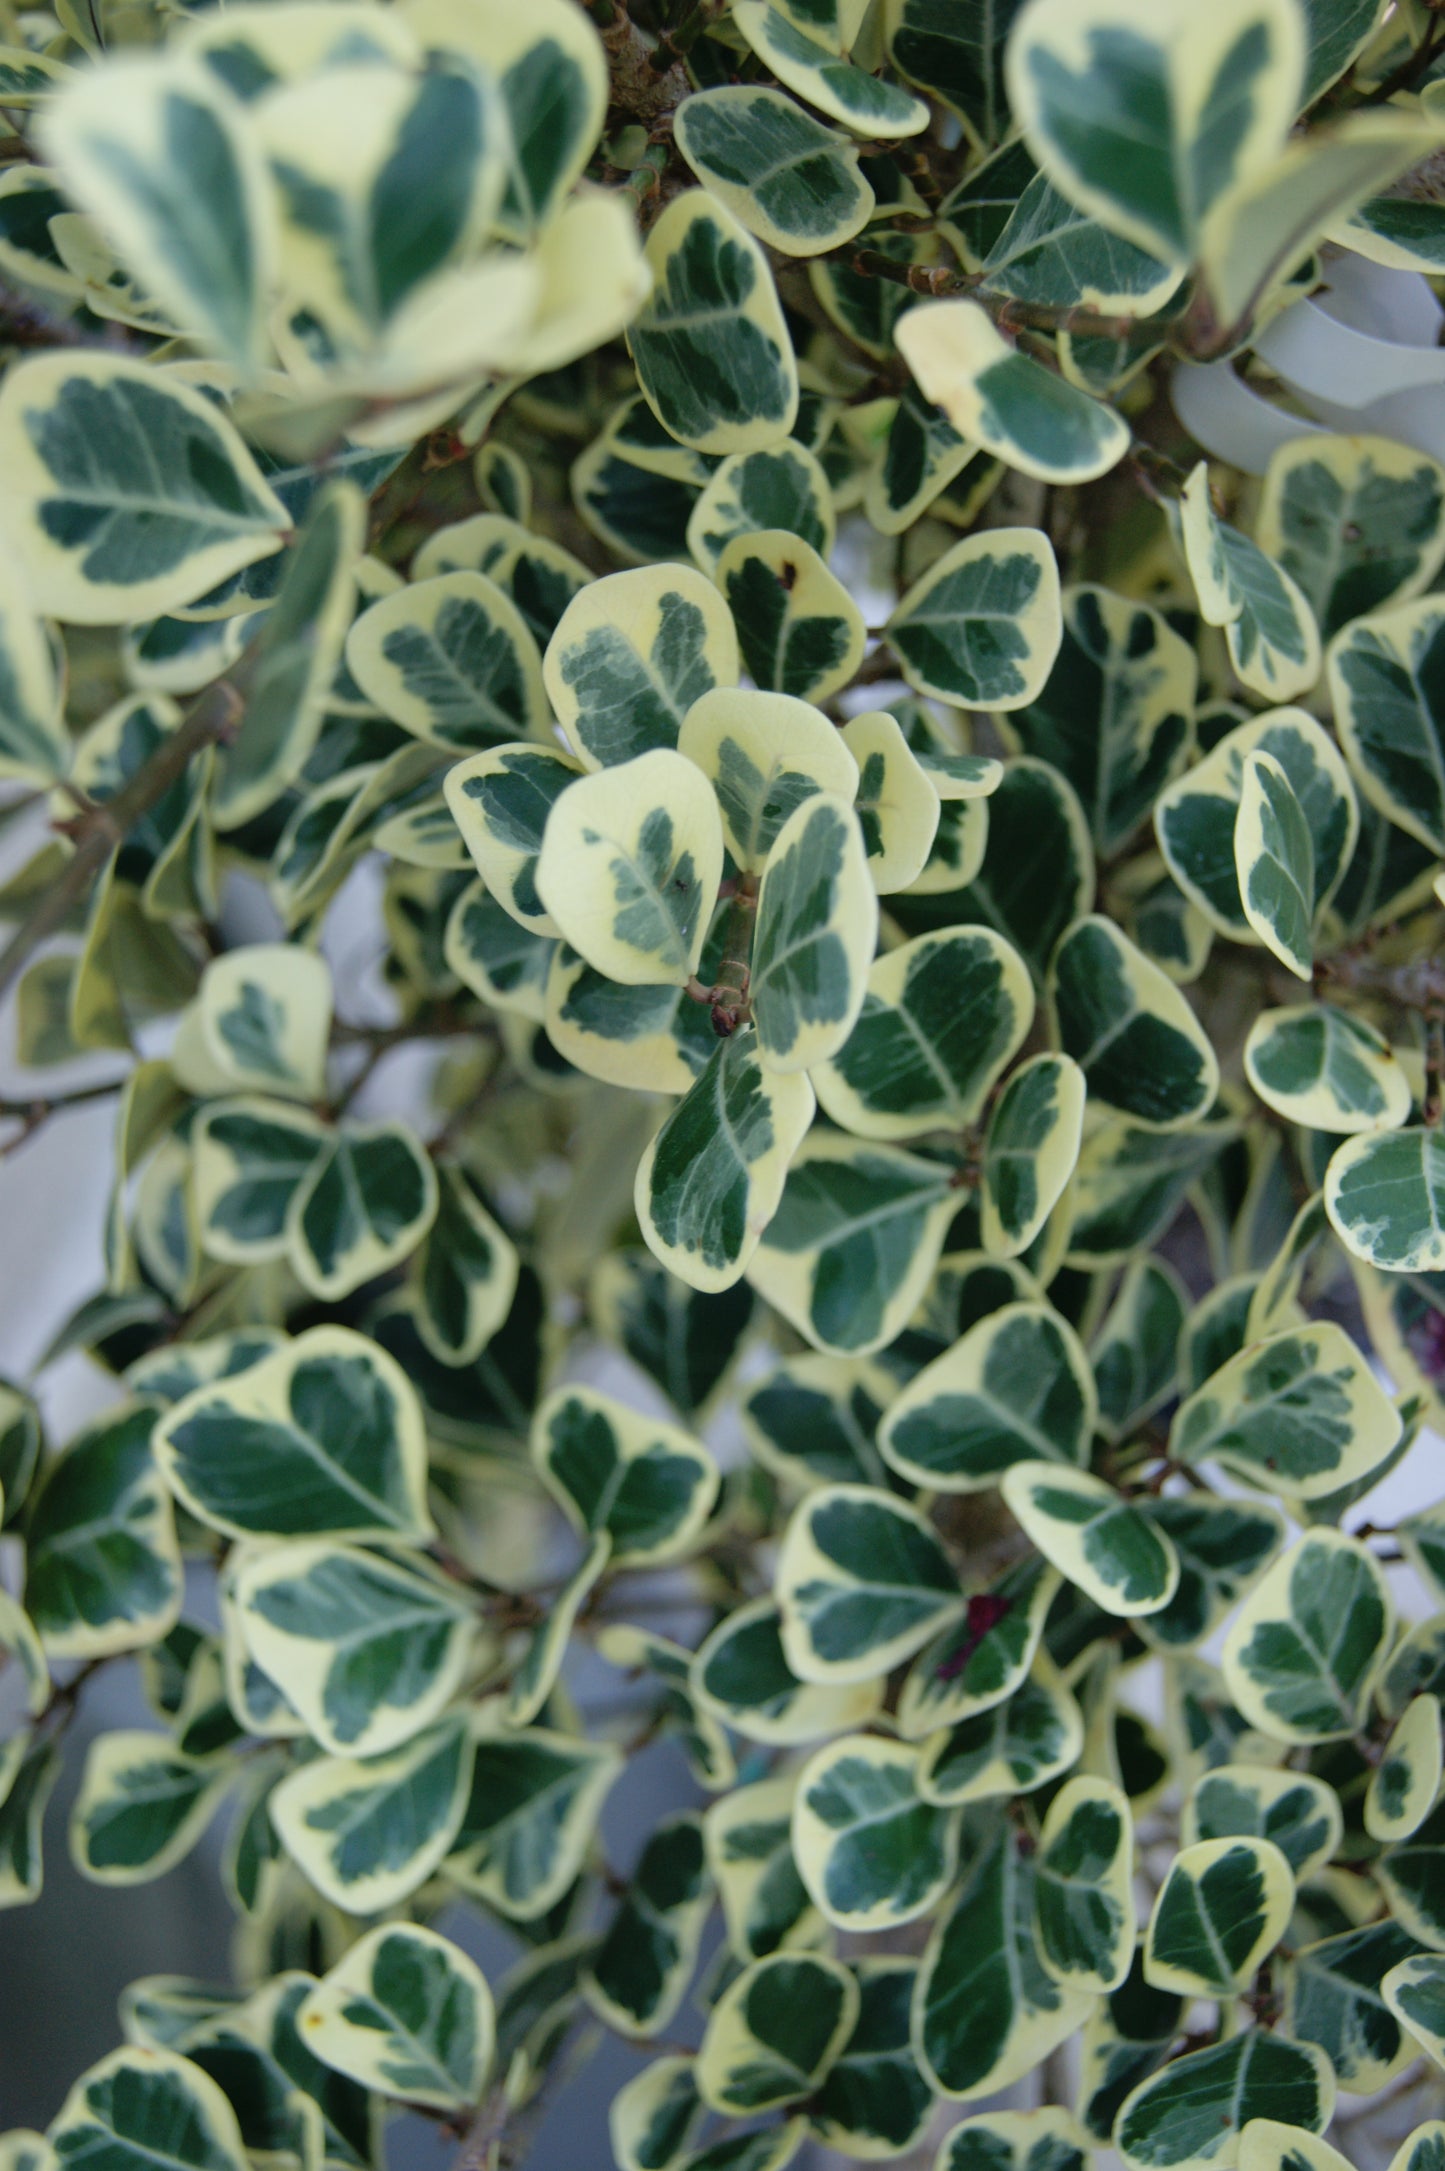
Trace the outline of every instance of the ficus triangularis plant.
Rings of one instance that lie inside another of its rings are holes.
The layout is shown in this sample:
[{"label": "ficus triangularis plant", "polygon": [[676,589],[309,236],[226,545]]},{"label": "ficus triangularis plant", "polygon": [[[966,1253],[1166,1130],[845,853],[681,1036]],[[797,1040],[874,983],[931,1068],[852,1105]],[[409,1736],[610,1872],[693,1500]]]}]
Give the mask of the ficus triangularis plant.
[{"label": "ficus triangularis plant", "polygon": [[[365,2171],[398,2109],[436,2121],[467,2171],[523,2164],[582,2054],[610,2031],[640,2051],[609,2120],[619,2171],[770,2171],[855,2158],[981,2171],[1316,2171],[1445,2163],[1445,1500],[1433,1505],[1445,1405],[1445,472],[1387,400],[1364,436],[1288,394],[1256,345],[1341,273],[1434,303],[1445,268],[1445,16],[1424,0],[141,0],[0,0],[0,911],[19,1087],[1,1106],[8,1152],[80,1099],[115,1102],[105,1258],[29,1384],[0,1385],[0,1906],[40,1895],[43,1840],[100,1883],[137,1884],[213,1844],[236,1919],[230,1984],[143,1977],[47,2131],[0,2135],[0,2171]],[[90,1736],[67,1833],[43,1831],[47,1801],[98,1669],[136,1667],[153,1723]],[[1206,368],[1272,430],[1233,466],[1187,434],[1174,395]],[[75,1438],[48,1438],[51,1360],[81,1348],[112,1376],[112,1406]]]}]

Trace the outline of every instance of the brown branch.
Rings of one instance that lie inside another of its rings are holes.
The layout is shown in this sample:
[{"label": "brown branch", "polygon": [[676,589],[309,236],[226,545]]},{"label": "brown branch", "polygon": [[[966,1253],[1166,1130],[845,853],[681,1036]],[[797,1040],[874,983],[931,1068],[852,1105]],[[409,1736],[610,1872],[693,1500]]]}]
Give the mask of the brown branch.
[{"label": "brown branch", "polygon": [[139,342],[120,323],[112,323],[97,331],[51,311],[7,284],[0,281],[0,345],[23,349],[81,348],[90,350],[139,352]]},{"label": "brown branch", "polygon": [[130,832],[180,778],[196,753],[233,735],[243,714],[243,698],[232,679],[221,679],[204,692],[177,729],[114,797],[77,818],[71,831],[76,847],[63,869],[0,954],[0,1001],[4,998],[39,945],[63,926],[73,909],[84,902],[109,859]]},{"label": "brown branch", "polygon": [[1401,91],[1411,90],[1445,48],[1445,21],[1438,21],[1407,59],[1360,100],[1357,108],[1368,108],[1385,103]]},{"label": "brown branch", "polygon": [[122,1091],[123,1078],[82,1088],[66,1094],[50,1097],[0,1099],[0,1121],[13,1120],[19,1122],[21,1128],[0,1147],[0,1160],[6,1159],[26,1144],[51,1117],[70,1108],[111,1097]]},{"label": "brown branch", "polygon": [[1387,998],[1404,1008],[1430,1013],[1445,1008],[1445,962],[1431,958],[1398,965],[1382,965],[1363,954],[1343,953],[1317,963],[1314,975],[1315,993],[1327,993],[1332,986],[1348,987]]},{"label": "brown branch", "polygon": [[904,263],[880,251],[848,245],[834,254],[860,276],[877,277],[902,285],[928,298],[967,298],[976,301],[1006,334],[1027,328],[1121,341],[1138,337],[1163,336],[1180,321],[1178,312],[1143,316],[1120,313],[1104,313],[1076,304],[1050,304],[1027,302],[990,288],[983,273],[961,273],[948,267]]}]

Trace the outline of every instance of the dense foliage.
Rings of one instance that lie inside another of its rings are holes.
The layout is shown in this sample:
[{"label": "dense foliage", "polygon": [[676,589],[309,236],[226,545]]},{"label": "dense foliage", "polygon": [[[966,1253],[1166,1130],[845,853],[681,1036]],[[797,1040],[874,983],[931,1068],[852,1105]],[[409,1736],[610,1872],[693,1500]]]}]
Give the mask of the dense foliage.
[{"label": "dense foliage", "polygon": [[[115,1375],[115,1407],[75,1439],[49,1442],[27,1387],[0,1386],[0,1906],[40,1893],[44,1808],[94,1671],[134,1658],[156,1723],[91,1741],[68,1838],[87,1877],[125,1885],[160,1876],[219,1818],[236,1929],[232,1987],[145,1978],[47,2133],[0,2136],[2,2171],[365,2167],[389,2105],[428,2113],[473,2170],[522,2159],[555,2081],[602,2028],[656,2049],[611,2112],[622,2171],[774,2171],[796,2157],[910,2158],[949,2171],[1075,2171],[1111,2143],[1130,2171],[1338,2171],[1336,2100],[1404,2089],[1403,2171],[1445,2164],[1445,1610],[1445,1500],[1382,1529],[1369,1497],[1445,1409],[1445,468],[1409,442],[1300,426],[1254,343],[1342,258],[1445,275],[1445,17],[1404,0],[277,0],[186,10],[151,0],[0,1],[0,772],[13,871],[0,894],[24,1094],[3,1105],[10,1148],[77,1099],[116,1097],[114,1185],[97,1291],[56,1334]],[[1204,460],[1172,405],[1177,366],[1224,362],[1279,422],[1269,462]],[[679,1739],[698,1803],[650,1823],[642,1748]],[[517,1957],[490,1985],[467,1950],[469,1914],[506,1929]],[[389,1009],[364,1002],[368,944]]]}]

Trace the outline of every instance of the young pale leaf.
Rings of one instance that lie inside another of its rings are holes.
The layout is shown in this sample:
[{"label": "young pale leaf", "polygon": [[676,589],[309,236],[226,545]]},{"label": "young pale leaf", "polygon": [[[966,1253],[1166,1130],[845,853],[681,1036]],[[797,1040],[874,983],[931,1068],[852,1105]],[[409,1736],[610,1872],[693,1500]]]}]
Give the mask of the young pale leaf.
[{"label": "young pale leaf", "polygon": [[621,1752],[611,1744],[585,1741],[536,1728],[521,1730],[482,1730],[476,1744],[470,1794],[446,1869],[448,1879],[507,1918],[529,1923],[547,1912],[575,1880],[594,1831],[603,1800],[622,1769]]},{"label": "young pale leaf", "polygon": [[1274,1738],[1292,1743],[1342,1739],[1358,1730],[1366,1698],[1386,1655],[1393,1621],[1393,1607],[1382,1570],[1364,1546],[1338,1532],[1322,1528],[1308,1534],[1272,1568],[1247,1599],[1232,1625],[1223,1653],[1224,1675],[1233,1701],[1249,1723]]},{"label": "young pale leaf", "polygon": [[691,1812],[663,1819],[646,1843],[623,1900],[582,1980],[587,2001],[611,2027],[629,2036],[655,2036],[675,2015],[692,1974],[713,1897],[703,1845],[702,1820]]},{"label": "young pale leaf", "polygon": [[1381,437],[1308,435],[1282,443],[1269,460],[1255,530],[1258,546],[1293,578],[1309,602],[1327,642],[1351,621],[1407,599],[1429,584],[1445,558],[1445,470],[1426,455]]},{"label": "young pale leaf", "polygon": [[906,312],[898,324],[895,343],[926,397],[940,406],[957,433],[1015,470],[1049,483],[1080,484],[1110,471],[1128,451],[1130,428],[1116,410],[1091,397],[1009,343],[980,304],[965,300],[924,302]]},{"label": "young pale leaf", "polygon": [[733,1982],[710,2014],[696,2066],[697,2089],[710,2108],[731,2116],[744,2116],[804,2099],[823,2080],[858,2019],[860,2000],[856,1980],[840,1963],[822,1956],[777,1954],[755,1963]]},{"label": "young pale leaf", "polygon": [[1312,2043],[1300,2043],[1253,2026],[1205,2050],[1186,2051],[1126,2097],[1114,2126],[1114,2144],[1130,2171],[1202,2171],[1205,2165],[1232,2162],[1237,2156],[1240,2134],[1253,2118],[1277,2118],[1310,2134],[1323,2132],[1335,2110],[1335,2075],[1328,2057]]},{"label": "young pale leaf", "polygon": [[748,1740],[775,1747],[812,1742],[873,1719],[882,1700],[881,1676],[853,1678],[829,1673],[826,1680],[799,1678],[785,1650],[783,1614],[774,1598],[764,1597],[734,1609],[704,1640],[693,1660],[690,1683],[701,1706]]},{"label": "young pale leaf", "polygon": [[1094,1383],[1087,1357],[1069,1325],[1045,1303],[1024,1301],[1002,1305],[972,1325],[954,1345],[916,1374],[888,1409],[879,1433],[879,1447],[889,1465],[915,1484],[946,1492],[967,1492],[990,1488],[1016,1463],[1045,1461],[1085,1468],[1097,1413]]},{"label": "young pale leaf", "polygon": [[118,356],[73,352],[32,357],[11,368],[0,391],[0,444],[9,478],[9,516],[13,540],[41,609],[68,622],[106,625],[157,616],[202,596],[217,583],[280,548],[291,519],[229,420],[209,399],[174,375]]},{"label": "young pale leaf", "polygon": [[1201,461],[1190,474],[1180,504],[1180,532],[1187,565],[1205,622],[1224,627],[1230,656],[1237,675],[1251,690],[1275,702],[1291,702],[1311,689],[1319,677],[1321,658],[1319,631],[1309,606],[1293,579],[1253,542],[1217,517],[1211,506],[1206,462]]},{"label": "young pale leaf", "polygon": [[787,1776],[738,1787],[709,1806],[704,1818],[704,1834],[710,1871],[720,1897],[731,1950],[744,1964],[779,1950],[812,1948],[826,1941],[827,1928],[810,1900],[794,1860],[791,1837],[791,1814],[795,1782]]},{"label": "young pale leaf", "polygon": [[907,1673],[898,1701],[897,1726],[904,1739],[921,1739],[1001,1704],[1022,1687],[1035,1660],[1047,1615],[1061,1584],[1057,1572],[1035,1556],[1010,1567],[992,1586],[969,1597],[964,1614],[944,1626],[921,1651]]},{"label": "young pale leaf", "polygon": [[1058,655],[1063,628],[1057,565],[1047,538],[1034,529],[1005,527],[970,536],[943,554],[903,596],[888,623],[887,637],[910,684],[920,692],[960,706],[1012,711],[1039,696]]},{"label": "young pale leaf", "polygon": [[165,1737],[152,1732],[119,1731],[103,1735],[92,1744],[70,1820],[71,1857],[84,1876],[102,1884],[128,1885],[151,1881],[178,1863],[193,1847],[213,1815],[230,1776],[226,1767],[203,1763],[181,1753]]},{"label": "young pale leaf", "polygon": [[333,1301],[374,1280],[409,1256],[430,1228],[437,1210],[438,1188],[434,1166],[407,1124],[394,1121],[369,1124],[343,1123],[300,1182],[287,1207],[287,1249],[298,1279],[317,1298]]},{"label": "young pale leaf", "polygon": [[1234,833],[1235,871],[1245,918],[1263,945],[1302,980],[1311,981],[1313,966],[1312,922],[1314,915],[1313,841],[1308,821],[1283,766],[1268,753],[1257,751],[1245,756]]},{"label": "young pale leaf", "polygon": [[885,79],[871,74],[844,58],[835,39],[810,34],[824,27],[816,9],[791,7],[768,0],[738,0],[734,20],[755,53],[772,73],[798,96],[861,135],[893,139],[917,134],[929,124],[926,104]]},{"label": "young pale leaf", "polygon": [[851,1735],[829,1745],[812,1757],[799,1778],[792,1808],[792,1847],[799,1874],[821,1913],[841,1929],[873,1932],[899,1925],[933,1910],[953,1877],[957,1847],[957,1815],[924,1801],[917,1788],[918,1751],[907,1744],[872,1735]]},{"label": "young pale leaf", "polygon": [[767,858],[758,895],[749,989],[760,1061],[770,1070],[787,1073],[813,1069],[846,1043],[866,998],[865,974],[876,942],[878,906],[867,868],[866,848],[858,820],[845,800],[819,792],[800,804],[780,829]]},{"label": "young pale leaf", "polygon": [[322,957],[295,944],[248,944],[217,957],[206,967],[195,1004],[183,1015],[170,1063],[177,1078],[192,1094],[209,1095],[251,1091],[304,1101],[322,1097],[332,1010],[331,970]]},{"label": "young pale leaf", "polygon": [[1181,1842],[1186,1849],[1203,1840],[1219,1840],[1240,1836],[1270,1841],[1283,1855],[1297,1884],[1322,1867],[1336,1854],[1344,1829],[1338,1794],[1323,1781],[1308,1774],[1251,1765],[1232,1765],[1207,1774],[1197,1783],[1186,1804],[1181,1821]]},{"label": "young pale leaf", "polygon": [[195,2063],[164,2048],[130,2047],[116,2051],[89,2068],[74,2085],[47,2133],[54,2162],[63,2165],[101,2158],[118,2171],[152,2171],[159,2161],[178,2167],[176,2171],[243,2171],[248,2161],[234,2109],[215,2081]]},{"label": "young pale leaf", "polygon": [[1412,1096],[1405,1070],[1387,1040],[1366,1022],[1334,1004],[1315,1003],[1261,1013],[1251,1028],[1243,1054],[1248,1080],[1268,1108],[1305,1128],[1337,1135],[1398,1129],[1408,1120]]},{"label": "young pale leaf", "polygon": [[863,830],[873,885],[881,896],[910,888],[927,866],[941,822],[942,802],[933,776],[911,748],[897,719],[886,711],[868,711],[852,718],[839,735],[857,764],[859,778],[855,806]]},{"label": "young pale leaf", "polygon": [[1177,1412],[1170,1434],[1171,1453],[1190,1463],[1216,1458],[1251,1484],[1303,1501],[1326,1495],[1378,1465],[1400,1438],[1401,1420],[1354,1341],[1332,1321],[1282,1329],[1243,1349],[1213,1373]]},{"label": "young pale leaf", "polygon": [[814,1129],[795,1157],[777,1210],[747,1271],[756,1289],[818,1349],[840,1355],[867,1355],[894,1338],[916,1307],[930,1279],[957,1203],[946,1170],[936,1162]]},{"label": "young pale leaf", "polygon": [[578,1386],[559,1389],[540,1406],[533,1424],[532,1455],[543,1480],[581,1534],[594,1537],[604,1533],[612,1537],[617,1564],[666,1559],[684,1550],[703,1526],[715,1503],[719,1481],[717,1468],[707,1450],[677,1428],[644,1417],[594,1390]]},{"label": "young pale leaf", "polygon": [[614,574],[585,586],[565,609],[548,644],[542,666],[546,693],[579,759],[589,770],[612,766],[658,748],[675,749],[684,719],[695,702],[713,689],[736,687],[740,668],[738,642],[731,615],[713,583],[689,566],[660,566]]},{"label": "young pale leaf", "polygon": [[1069,588],[1062,597],[1063,643],[1045,684],[1013,714],[1008,730],[1025,752],[1055,765],[1075,788],[1087,812],[1096,848],[1105,855],[1119,850],[1147,816],[1160,789],[1179,770],[1189,742],[1197,672],[1193,651],[1155,609],[1088,584]]},{"label": "young pale leaf", "polygon": [[1026,1461],[1013,1464],[1002,1477],[1004,1499],[1034,1544],[1070,1580],[1108,1614],[1127,1617],[1159,1611],[1175,1595],[1180,1575],[1179,1560],[1167,1535],[1102,1480],[1055,1462]]},{"label": "young pale leaf", "polygon": [[1349,1253],[1389,1273],[1430,1274],[1445,1271],[1445,1135],[1428,1126],[1364,1134],[1337,1148],[1326,1171],[1324,1197],[1330,1223]]},{"label": "young pale leaf", "polygon": [[1033,0],[1008,47],[1006,70],[1009,100],[1033,157],[1063,192],[1115,231],[1168,262],[1186,267],[1198,256],[1204,219],[1219,199],[1279,153],[1299,108],[1305,61],[1301,11],[1282,0],[1233,0],[1227,8],[1203,15],[1180,0],[1161,8],[1145,0],[1099,0],[1081,12],[1068,0]]},{"label": "young pale leaf", "polygon": [[783,694],[720,687],[702,694],[688,711],[678,739],[678,750],[706,774],[717,794],[727,848],[743,870],[760,872],[782,826],[803,802],[822,792],[850,801],[858,790],[859,766],[844,735],[814,706]]},{"label": "young pale leaf", "polygon": [[372,1341],[340,1327],[317,1327],[242,1374],[198,1389],[165,1414],[155,1431],[155,1453],[168,1483],[194,1515],[230,1536],[425,1537],[432,1529],[425,1504],[425,1444],[421,1412],[414,1389],[396,1362]]},{"label": "young pale leaf", "polygon": [[151,1450],[155,1405],[135,1402],[86,1429],[47,1467],[28,1509],[24,1607],[50,1658],[91,1659],[150,1643],[165,1634],[178,1618],[181,1600],[181,1564],[171,1508]]},{"label": "young pale leaf", "polygon": [[277,241],[270,185],[255,136],[214,75],[175,51],[75,73],[62,96],[46,102],[43,139],[72,203],[97,221],[126,266],[183,328],[245,371],[262,361]]},{"label": "young pale leaf", "polygon": [[766,450],[729,456],[718,464],[696,501],[687,524],[687,547],[704,572],[715,578],[721,553],[735,537],[763,531],[784,531],[799,538],[826,560],[832,551],[836,528],[832,490],[823,465],[808,447],[791,439]]},{"label": "young pale leaf", "polygon": [[1390,2010],[1405,2027],[1413,2041],[1423,2047],[1437,2066],[1445,2066],[1445,1960],[1431,1953],[1407,1959],[1390,1970],[1381,1983],[1381,1993]]},{"label": "young pale leaf", "polygon": [[758,688],[816,703],[830,699],[852,680],[865,654],[866,628],[857,603],[810,544],[784,529],[736,534],[719,552],[714,575],[735,623],[743,664]]},{"label": "young pale leaf", "polygon": [[1076,923],[1060,943],[1051,966],[1048,992],[1063,1050],[1082,1068],[1089,1096],[1142,1123],[1168,1128],[1189,1123],[1205,1113],[1218,1092],[1219,1072],[1212,1045],[1182,992],[1108,920],[1095,914]]},{"label": "young pale leaf", "polygon": [[984,1145],[981,1192],[982,1234],[985,1249],[994,1256],[1015,1257],[1029,1249],[1064,1191],[1078,1158],[1087,1092],[1084,1074],[1071,1056],[1044,1054],[1027,1061],[1008,1079],[990,1114]]},{"label": "young pale leaf", "polygon": [[716,799],[701,772],[680,754],[663,747],[580,779],[558,798],[549,816],[536,872],[539,898],[567,939],[600,974],[628,986],[684,981],[697,969],[722,873],[723,837]]},{"label": "young pale leaf", "polygon": [[324,1757],[289,1774],[271,1796],[271,1819],[284,1848],[324,1898],[353,1915],[378,1915],[397,1905],[429,1877],[450,1850],[461,1825],[471,1779],[472,1747],[464,1717],[454,1716],[385,1755],[366,1760]]},{"label": "young pale leaf", "polygon": [[1445,1762],[1442,1758],[1441,1706],[1438,1695],[1425,1692],[1413,1698],[1399,1718],[1369,1783],[1364,1804],[1364,1829],[1373,1838],[1387,1844],[1408,1838],[1426,1818],[1439,1795]]},{"label": "young pale leaf", "polygon": [[261,1548],[246,1555],[232,1587],[236,1616],[251,1659],[281,1687],[315,1739],[331,1754],[371,1756],[398,1746],[440,1715],[460,1685],[474,1648],[473,1613],[457,1585],[379,1554],[323,1541],[300,1541]]},{"label": "young pale leaf", "polygon": [[592,25],[562,0],[547,0],[521,18],[505,6],[470,7],[458,13],[441,0],[409,0],[404,16],[426,44],[466,53],[495,78],[506,120],[506,177],[498,221],[509,237],[525,242],[543,228],[580,174],[602,127],[607,95],[606,58]]},{"label": "young pale leaf", "polygon": [[824,1110],[841,1127],[863,1137],[899,1140],[937,1129],[962,1130],[977,1119],[991,1088],[1026,1036],[1033,1017],[1034,999],[1027,968],[1008,942],[988,930],[958,929],[922,936],[887,953],[872,966],[858,1020],[840,1050],[811,1074]]},{"label": "young pale leaf", "polygon": [[1037,1650],[1027,1677],[1012,1695],[929,1736],[922,1745],[917,1784],[925,1799],[949,1807],[997,1800],[1036,1789],[1056,1779],[1078,1761],[1085,1740],[1081,1710],[1046,1651]]},{"label": "young pale leaf", "polygon": [[812,1121],[815,1104],[811,1084],[799,1073],[781,1075],[762,1066],[752,1032],[723,1040],[687,1096],[668,1117],[639,1162],[634,1193],[638,1221],[648,1245],[660,1262],[692,1287],[713,1293],[738,1282],[779,1203],[789,1164]]},{"label": "young pale leaf", "polygon": [[779,93],[747,85],[727,85],[684,99],[675,116],[678,147],[704,185],[758,240],[791,256],[806,257],[823,253],[852,238],[866,224],[874,208],[874,193],[859,171],[856,147],[806,114],[795,101]]},{"label": "young pale leaf", "polygon": [[827,1684],[875,1680],[918,1649],[950,1617],[964,1608],[956,1574],[934,1532],[918,1513],[890,1495],[866,1486],[834,1485],[815,1491],[798,1506],[788,1527],[776,1571],[776,1592],[782,1611],[783,1646],[789,1666],[800,1679]]},{"label": "young pale leaf", "polygon": [[1145,1977],[1153,1986],[1191,1996],[1224,1997],[1245,1986],[1286,1929],[1294,1899],[1294,1881],[1286,1858],[1271,1841],[1259,1838],[1230,1837],[1187,1845],[1172,1860],[1153,1908],[1145,1944]]},{"label": "young pale leaf", "polygon": [[963,1880],[947,1912],[938,1920],[921,1966],[914,2001],[914,2044],[923,2070],[941,2092],[955,2099],[970,2100],[1011,2085],[1076,2030],[1090,2005],[1087,1996],[1058,1984],[1042,1965],[1034,1925],[1034,1862],[1005,1816],[985,1813],[965,1835],[966,1857]]},{"label": "young pale leaf", "polygon": [[1288,143],[1277,159],[1229,192],[1207,218],[1201,240],[1201,284],[1207,289],[1215,319],[1229,337],[1245,324],[1281,279],[1293,271],[1326,237],[1341,229],[1357,207],[1390,187],[1439,145],[1428,121],[1398,110],[1358,112]]},{"label": "young pale leaf", "polygon": [[544,739],[549,720],[536,641],[514,603],[491,579],[464,569],[417,581],[379,599],[359,616],[346,639],[346,663],[355,682],[376,707],[414,737],[462,754],[523,738]]},{"label": "young pale leaf", "polygon": [[798,381],[793,349],[762,248],[723,205],[702,189],[675,197],[650,229],[645,253],[654,281],[652,294],[628,329],[628,342],[645,397],[663,427],[682,443],[704,453],[740,453],[776,444],[791,435],[798,408]]},{"label": "young pale leaf", "polygon": [[1048,1972],[1069,1988],[1106,1993],[1119,1989],[1130,1971],[1136,1943],[1136,1916],[1133,1889],[1134,1828],[1126,1795],[1109,1780],[1080,1776],[1069,1779],[1054,1797],[1041,1830],[1035,1877],[1035,1913],[1040,1955]]},{"label": "young pale leaf", "polygon": [[494,2032],[493,1998],[481,1972],[466,1953],[431,1929],[406,1923],[384,1924],[361,1939],[304,1999],[297,2024],[310,2051],[330,2067],[383,2094],[452,2111],[474,2103],[481,2094],[491,2061]]}]

